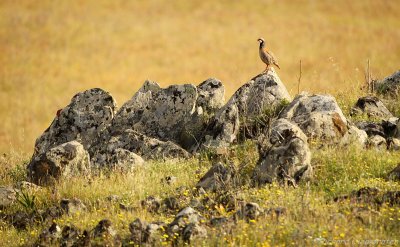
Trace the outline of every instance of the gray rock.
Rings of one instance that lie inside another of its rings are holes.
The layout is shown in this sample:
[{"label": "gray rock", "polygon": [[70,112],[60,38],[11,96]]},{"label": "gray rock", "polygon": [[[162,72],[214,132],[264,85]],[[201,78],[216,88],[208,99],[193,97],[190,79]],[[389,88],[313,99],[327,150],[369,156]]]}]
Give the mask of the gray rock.
[{"label": "gray rock", "polygon": [[90,160],[88,152],[85,149],[78,141],[72,141],[52,148],[32,159],[28,166],[28,174],[32,181],[36,184],[44,185],[49,184],[61,178],[67,178],[78,175],[90,175]]},{"label": "gray rock", "polygon": [[2,186],[0,188],[0,209],[3,208],[7,207],[11,205],[16,201],[17,197],[16,189],[12,187],[8,187]]},{"label": "gray rock", "polygon": [[173,221],[168,225],[168,231],[171,236],[175,233],[179,234],[180,235],[183,229],[186,225],[191,223],[198,224],[203,218],[197,211],[190,207],[185,207],[187,208],[182,209],[175,217]]},{"label": "gray rock", "polygon": [[340,143],[341,146],[347,146],[351,144],[361,146],[359,147],[363,147],[367,146],[368,141],[368,137],[367,133],[363,130],[358,129],[356,126],[350,125],[347,132],[345,134],[341,140]]},{"label": "gray rock", "polygon": [[239,111],[236,104],[227,104],[217,112],[214,118],[209,126],[203,142],[201,148],[214,148],[227,147],[237,139],[237,135],[239,131],[240,124],[239,119]]},{"label": "gray rock", "polygon": [[372,136],[376,135],[385,136],[385,132],[383,127],[381,124],[373,122],[365,121],[360,121],[362,122],[358,122],[355,124],[358,129],[363,130],[367,133],[368,136]]},{"label": "gray rock", "polygon": [[140,245],[144,240],[145,231],[147,227],[147,223],[143,221],[142,221],[138,218],[129,224],[129,230],[131,234],[130,239],[132,241],[136,244]]},{"label": "gray rock", "polygon": [[392,117],[393,117],[392,113],[390,112],[379,98],[372,96],[366,96],[358,99],[357,103],[355,104],[351,110],[351,111],[350,115],[354,116],[358,115],[362,115],[364,114],[368,116],[369,117],[385,119]]},{"label": "gray rock", "polygon": [[99,246],[121,246],[120,240],[118,235],[112,224],[112,222],[108,219],[103,219],[92,229],[91,234],[91,241],[95,243]]},{"label": "gray rock", "polygon": [[22,190],[29,190],[34,191],[38,191],[43,187],[36,185],[36,184],[25,181],[20,181],[22,182],[18,182],[17,187],[18,188]]},{"label": "gray rock", "polygon": [[49,228],[50,229],[45,229],[39,236],[38,240],[35,244],[35,246],[44,246],[42,247],[49,246],[54,246],[58,244],[61,238],[61,229],[54,221]]},{"label": "gray rock", "polygon": [[186,226],[185,227],[182,232],[182,235],[184,242],[190,243],[197,239],[201,239],[207,237],[207,231],[205,227],[199,224],[191,223]]},{"label": "gray rock", "polygon": [[178,158],[186,158],[191,157],[189,153],[171,141],[164,142],[154,138],[149,137],[136,131],[127,129],[122,134],[113,137],[105,144],[101,143],[92,148],[93,156],[92,161],[95,167],[103,167],[110,163],[114,159],[115,153],[117,149],[123,149],[141,156],[144,160],[155,159]]},{"label": "gray rock", "polygon": [[375,135],[368,138],[368,147],[377,149],[382,150],[386,150],[387,148],[387,143],[385,138],[379,135]]},{"label": "gray rock", "polygon": [[161,204],[161,200],[159,198],[152,196],[150,196],[145,199],[141,201],[141,206],[148,211],[154,213],[158,212],[158,211],[160,208]]},{"label": "gray rock", "polygon": [[375,87],[378,93],[389,96],[396,97],[396,99],[399,94],[400,86],[400,71],[396,71],[396,72],[380,81],[375,82]]},{"label": "gray rock", "polygon": [[52,148],[71,141],[76,140],[80,142],[87,150],[96,140],[99,135],[111,122],[116,110],[116,103],[112,96],[107,92],[99,88],[95,88],[76,94],[72,99],[69,105],[58,112],[57,115],[47,130],[36,140],[35,147],[34,157],[43,153]]},{"label": "gray rock", "polygon": [[110,159],[109,167],[126,172],[132,172],[134,168],[140,167],[144,165],[145,162],[142,157],[134,153],[122,148],[118,148],[114,150],[113,151],[113,152]]},{"label": "gray rock", "polygon": [[387,145],[389,150],[393,150],[397,151],[400,150],[400,139],[396,138],[388,138],[387,141]]},{"label": "gray rock", "polygon": [[86,210],[86,207],[81,200],[77,198],[72,198],[74,199],[62,199],[60,202],[60,206],[68,215],[72,215]]},{"label": "gray rock", "polygon": [[284,111],[280,115],[281,118],[287,119],[297,124],[301,128],[308,138],[324,140],[327,143],[335,143],[339,142],[348,130],[348,123],[337,103],[334,97],[327,95],[310,95],[306,93],[302,93],[296,97]]},{"label": "gray rock", "polygon": [[253,203],[252,202],[248,203],[243,203],[238,211],[234,214],[235,219],[240,219],[249,221],[250,220],[255,220],[261,215],[265,212],[264,211],[257,203]]},{"label": "gray rock", "polygon": [[196,187],[200,188],[200,187],[207,191],[215,191],[219,190],[226,185],[231,183],[233,179],[232,176],[233,176],[233,172],[231,168],[227,167],[225,167],[222,163],[218,163],[214,165],[207,171],[207,172],[199,181],[196,186]]},{"label": "gray rock", "polygon": [[144,242],[151,245],[151,246],[155,246],[155,245],[162,237],[163,233],[163,229],[164,229],[166,225],[162,222],[155,222],[147,224],[144,234],[143,239]]},{"label": "gray rock", "polygon": [[83,236],[84,236],[82,231],[78,228],[73,225],[67,226],[69,225],[65,226],[64,226],[61,233],[61,237],[60,246],[71,247],[76,245],[82,237]]},{"label": "gray rock", "polygon": [[214,78],[210,78],[203,82],[199,85],[197,87],[198,96],[196,102],[196,107],[201,107],[203,111],[209,114],[219,109],[224,105],[225,101],[224,96],[225,92],[225,88],[220,80]]},{"label": "gray rock", "polygon": [[239,116],[249,118],[257,116],[263,113],[266,109],[270,109],[270,108],[279,104],[283,101],[290,101],[291,98],[287,90],[274,70],[273,68],[266,73],[260,74],[258,75],[238,89],[230,99],[227,104],[228,106],[234,104],[238,107],[239,112]]},{"label": "gray rock", "polygon": [[400,181],[400,164],[398,166],[397,164],[397,168],[396,166],[388,175],[388,178],[391,180],[396,181]]},{"label": "gray rock", "polygon": [[290,182],[295,185],[301,178],[308,178],[312,175],[311,157],[311,153],[307,142],[307,138],[299,127],[285,119],[277,119],[272,125],[269,141],[266,147],[261,148],[260,153],[260,161],[254,170],[253,179],[256,184],[272,183],[275,180]]}]

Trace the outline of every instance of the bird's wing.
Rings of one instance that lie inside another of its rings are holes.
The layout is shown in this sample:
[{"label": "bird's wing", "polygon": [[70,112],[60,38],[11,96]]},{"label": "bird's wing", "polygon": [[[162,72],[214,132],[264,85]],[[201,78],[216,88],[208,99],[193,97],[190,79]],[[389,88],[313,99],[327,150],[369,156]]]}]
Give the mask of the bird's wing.
[{"label": "bird's wing", "polygon": [[276,63],[278,62],[274,54],[270,51],[266,51],[272,58],[273,62],[277,62]]}]

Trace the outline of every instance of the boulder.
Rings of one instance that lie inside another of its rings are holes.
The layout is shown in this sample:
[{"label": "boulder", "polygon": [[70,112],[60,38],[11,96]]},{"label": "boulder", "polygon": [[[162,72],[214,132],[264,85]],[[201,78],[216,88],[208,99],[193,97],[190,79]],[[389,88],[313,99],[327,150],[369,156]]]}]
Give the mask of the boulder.
[{"label": "boulder", "polygon": [[219,190],[226,185],[231,184],[231,183],[233,179],[234,171],[229,167],[224,166],[222,163],[218,163],[214,165],[207,171],[207,172],[199,181],[195,187],[202,188],[207,191],[215,191]]},{"label": "boulder", "polygon": [[[61,232],[61,235],[60,246],[89,246],[87,245],[77,245],[82,243],[82,240],[84,240],[88,237],[90,237],[87,231],[84,232],[75,226],[73,225],[67,225],[65,226],[64,226]],[[89,238],[89,243],[90,245],[90,240]],[[84,241],[87,242],[88,242],[88,241]]]},{"label": "boulder", "polygon": [[154,213],[156,213],[159,211],[161,204],[161,199],[158,198],[153,196],[148,196],[148,197],[141,201],[141,204],[142,208],[147,209],[147,211]]},{"label": "boulder", "polygon": [[387,118],[393,117],[392,113],[390,112],[379,98],[378,98],[374,96],[366,96],[358,99],[357,103],[352,107],[350,115],[352,116],[361,115],[366,115],[369,117],[384,119],[389,119]]},{"label": "boulder", "polygon": [[396,72],[380,81],[375,82],[375,87],[377,92],[384,95],[393,97],[397,98],[399,94],[400,84],[400,70],[398,71],[396,71]]},{"label": "boulder", "polygon": [[198,96],[196,102],[196,108],[201,107],[203,112],[210,114],[220,109],[224,105],[225,101],[224,96],[225,92],[225,88],[220,80],[214,78],[210,78],[198,85],[197,88]]},{"label": "boulder", "polygon": [[118,148],[112,151],[109,163],[108,162],[108,167],[125,172],[132,172],[134,168],[143,166],[145,162],[142,157],[134,153],[122,148]]},{"label": "boulder", "polygon": [[369,147],[381,150],[386,150],[387,148],[387,143],[385,138],[379,135],[375,135],[368,138],[368,147]]},{"label": "boulder", "polygon": [[207,237],[207,231],[205,227],[199,224],[191,223],[187,225],[186,225],[184,229],[182,231],[182,235],[184,242],[189,243],[190,243],[197,239],[201,239]]},{"label": "boulder", "polygon": [[13,204],[17,199],[17,191],[15,188],[11,187],[4,186],[0,186],[0,209],[7,207]]},{"label": "boulder", "polygon": [[42,232],[39,236],[38,241],[33,245],[36,246],[44,246],[42,247],[49,246],[55,246],[60,243],[59,242],[61,238],[61,229],[54,221],[51,226],[47,229],[43,230]]},{"label": "boulder", "polygon": [[308,178],[312,175],[311,158],[311,153],[307,142],[307,138],[301,129],[296,125],[285,119],[277,119],[272,125],[269,140],[265,147],[260,148],[260,160],[253,173],[253,179],[256,184],[272,183],[275,180],[289,182],[295,185],[302,178]]},{"label": "boulder", "polygon": [[89,175],[91,170],[90,163],[90,158],[88,153],[85,149],[83,145],[76,141],[71,141],[52,148],[41,154],[33,158],[28,165],[28,175],[35,184],[44,185],[49,184],[62,178],[67,178],[78,175]]},{"label": "boulder", "polygon": [[85,205],[81,200],[77,198],[72,198],[74,199],[62,199],[60,202],[60,206],[62,210],[69,215],[70,215],[82,212],[82,211],[86,210],[86,206]]},{"label": "boulder", "polygon": [[[201,148],[216,148],[227,147],[236,140],[240,125],[239,116],[239,112],[238,107],[234,104],[227,104],[217,112],[215,116],[208,127],[205,134],[203,144],[202,142]],[[196,150],[201,146],[197,146]]]},{"label": "boulder", "polygon": [[103,219],[92,229],[91,234],[91,244],[97,246],[121,246],[121,244],[120,237],[118,236],[116,231],[113,226],[111,221],[108,219]]},{"label": "boulder", "polygon": [[358,129],[356,126],[350,125],[348,130],[343,137],[340,142],[341,147],[342,146],[353,145],[358,145],[358,146],[363,148],[367,145],[368,141],[368,137],[367,133],[363,130]]},{"label": "boulder", "polygon": [[369,136],[379,135],[383,137],[386,136],[384,129],[382,125],[378,123],[366,121],[360,121],[355,124],[357,128],[361,129],[359,130],[364,130],[367,134]]},{"label": "boulder", "polygon": [[263,113],[267,110],[274,106],[280,105],[282,101],[290,101],[291,98],[287,90],[274,70],[273,68],[266,73],[260,74],[255,77],[245,84],[238,89],[230,99],[227,104],[228,106],[234,104],[238,107],[239,114],[240,118],[250,118],[255,117]]},{"label": "boulder", "polygon": [[143,221],[138,218],[137,217],[134,221],[129,224],[129,230],[131,234],[130,239],[134,244],[141,245],[144,240],[145,231],[147,226],[147,223]]},{"label": "boulder", "polygon": [[[176,144],[170,141],[165,142],[154,138],[149,137],[143,134],[127,128],[122,134],[111,137],[106,144],[102,143],[92,147],[91,152],[93,155],[92,162],[95,167],[103,167],[116,161],[115,155],[117,151],[123,149],[123,152],[129,151],[140,156],[145,160],[154,159],[177,158],[187,158],[191,155],[185,150]],[[139,158],[135,160],[140,160]]]},{"label": "boulder", "polygon": [[306,93],[302,93],[296,97],[285,109],[280,115],[280,118],[284,118],[297,124],[309,138],[323,140],[328,143],[335,143],[339,142],[348,130],[348,124],[347,120],[343,114],[336,101],[335,98],[329,95],[310,95]]},{"label": "boulder", "polygon": [[76,140],[82,144],[86,150],[92,145],[92,143],[96,142],[99,135],[111,122],[116,112],[116,102],[108,92],[98,88],[94,88],[77,94],[73,97],[69,105],[58,111],[56,116],[47,130],[36,140],[35,147],[34,157],[44,153],[52,148],[71,141]]}]

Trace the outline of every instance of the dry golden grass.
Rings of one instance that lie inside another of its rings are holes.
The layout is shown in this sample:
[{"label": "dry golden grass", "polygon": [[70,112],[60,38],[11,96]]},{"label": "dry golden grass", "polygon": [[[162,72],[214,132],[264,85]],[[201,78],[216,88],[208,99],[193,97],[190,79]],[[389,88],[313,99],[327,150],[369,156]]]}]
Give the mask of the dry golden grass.
[{"label": "dry golden grass", "polygon": [[343,0],[333,1],[207,1],[203,0],[187,1],[111,1],[101,0],[79,1],[19,1],[3,0],[0,4],[0,93],[1,97],[0,114],[0,153],[13,151],[27,153],[32,151],[35,138],[49,125],[58,109],[64,107],[75,93],[93,87],[99,87],[110,91],[120,104],[130,98],[146,79],[157,80],[164,86],[174,83],[198,83],[210,77],[216,77],[224,81],[229,96],[242,84],[265,68],[258,57],[256,38],[262,36],[278,58],[282,69],[279,74],[293,96],[297,91],[298,63],[302,60],[303,70],[301,90],[327,93],[354,90],[365,80],[363,72],[367,59],[371,59],[373,72],[376,77],[381,78],[399,69],[400,39],[400,1],[347,1]]}]

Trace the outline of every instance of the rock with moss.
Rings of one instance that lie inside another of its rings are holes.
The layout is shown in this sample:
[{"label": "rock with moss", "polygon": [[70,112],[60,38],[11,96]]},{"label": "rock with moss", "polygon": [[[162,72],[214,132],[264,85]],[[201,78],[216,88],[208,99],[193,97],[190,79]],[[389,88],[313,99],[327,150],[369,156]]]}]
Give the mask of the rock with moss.
[{"label": "rock with moss", "polygon": [[91,170],[90,163],[90,157],[83,145],[76,141],[71,141],[52,148],[38,156],[34,157],[28,165],[28,175],[35,184],[44,185],[50,184],[62,178],[68,178],[79,175],[90,175]]},{"label": "rock with moss", "polygon": [[306,136],[298,126],[285,119],[277,119],[272,125],[269,140],[260,146],[260,160],[253,173],[253,181],[257,184],[261,185],[275,181],[287,182],[294,185],[301,179],[310,178],[312,174],[311,155]]}]

